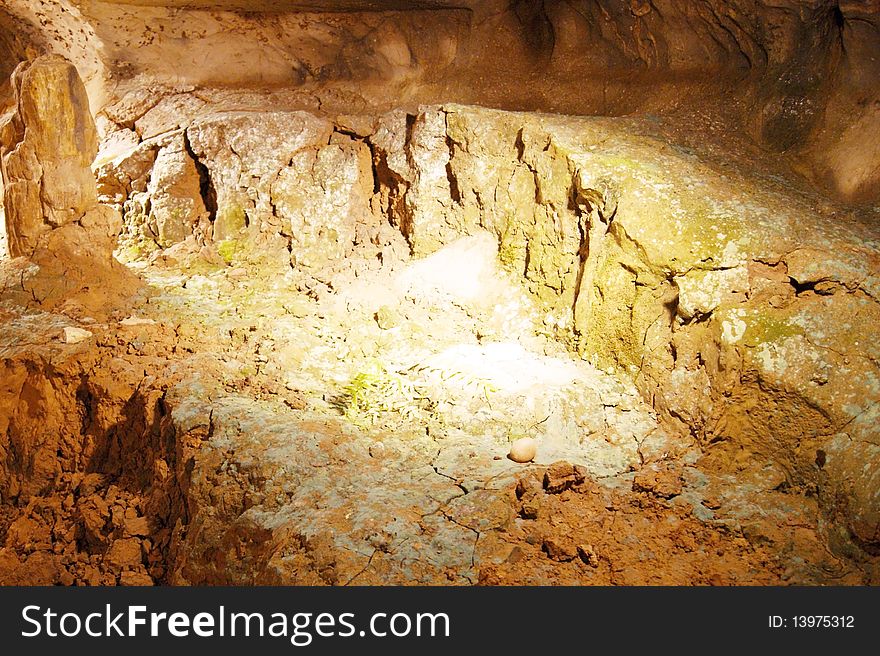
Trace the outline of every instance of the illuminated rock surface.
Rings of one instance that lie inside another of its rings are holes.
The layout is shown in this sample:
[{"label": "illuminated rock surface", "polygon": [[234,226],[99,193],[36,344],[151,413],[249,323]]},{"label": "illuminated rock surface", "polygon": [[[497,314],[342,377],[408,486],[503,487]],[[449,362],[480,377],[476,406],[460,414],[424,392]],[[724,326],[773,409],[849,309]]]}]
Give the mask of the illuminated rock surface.
[{"label": "illuminated rock surface", "polygon": [[118,214],[108,206],[98,203],[95,181],[90,165],[98,149],[98,136],[89,110],[86,92],[74,66],[60,56],[44,56],[31,63],[22,63],[12,75],[15,106],[0,128],[6,245],[10,257],[30,258],[30,268],[7,272],[3,277],[4,296],[18,295],[46,307],[84,295],[88,303],[89,282],[101,281],[109,291],[113,278],[127,277],[111,255],[121,223]]},{"label": "illuminated rock surface", "polygon": [[[75,63],[43,57],[0,91],[5,212],[10,254],[0,265],[0,583],[604,584],[876,583],[880,580],[880,451],[877,426],[880,227],[877,111],[877,14],[865,3],[778,2],[530,3],[373,2],[328,3],[8,1],[0,15],[0,62],[60,49]],[[535,463],[519,465],[506,457],[514,440],[535,438]]]}]

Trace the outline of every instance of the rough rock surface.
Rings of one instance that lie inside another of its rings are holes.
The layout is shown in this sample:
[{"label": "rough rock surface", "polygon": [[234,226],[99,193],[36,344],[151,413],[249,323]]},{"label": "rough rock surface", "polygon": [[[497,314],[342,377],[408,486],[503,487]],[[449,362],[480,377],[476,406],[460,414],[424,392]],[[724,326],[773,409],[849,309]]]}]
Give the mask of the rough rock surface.
[{"label": "rough rock surface", "polygon": [[200,177],[194,161],[188,152],[184,133],[177,133],[172,137],[158,150],[147,190],[150,201],[150,211],[146,218],[150,230],[160,247],[168,247],[185,239],[199,230],[206,230],[202,224],[207,223],[208,213],[201,195]]},{"label": "rough rock surface", "polygon": [[2,179],[2,175],[0,175],[0,259],[8,258],[9,255],[8,250],[8,238],[6,233],[5,216],[5,212],[3,204]]},{"label": "rough rock surface", "polygon": [[[271,258],[268,242],[295,266],[320,267],[347,255],[358,242],[375,247],[380,258],[389,251],[386,217],[406,239],[413,255],[426,256],[462,235],[490,232],[498,244],[500,262],[511,272],[520,272],[543,323],[539,331],[563,342],[591,363],[629,373],[657,411],[694,435],[721,469],[761,468],[768,460],[781,469],[790,488],[819,496],[825,514],[847,528],[833,539],[838,549],[878,549],[880,469],[876,444],[877,360],[867,336],[878,319],[872,208],[838,208],[801,187],[794,193],[772,177],[743,172],[753,154],[730,141],[721,152],[702,146],[673,122],[565,118],[446,106],[425,108],[416,114],[396,111],[372,121],[360,121],[354,138],[328,121],[297,113],[270,114],[262,124],[254,114],[215,115],[195,120],[185,131],[218,199],[214,227],[226,236],[225,257],[243,260]],[[447,273],[482,260],[475,251],[447,264],[427,259],[419,277],[430,281],[432,265]],[[296,138],[276,128],[281,125],[297,125]]]},{"label": "rough rock surface", "polygon": [[711,113],[778,155],[838,198],[856,201],[878,199],[880,149],[877,80],[880,75],[880,14],[872,0],[666,0],[642,1],[578,0],[535,2],[520,0],[368,0],[339,3],[285,1],[281,6],[261,0],[179,0],[84,2],[77,0],[6,0],[0,10],[0,62],[9,67],[37,53],[55,52],[73,59],[86,82],[95,113],[127,96],[124,103],[144,113],[154,104],[177,104],[183,99],[165,99],[198,89],[200,98],[210,100],[212,91],[244,88],[258,95],[278,91],[283,103],[297,98],[296,106],[351,114],[411,105],[454,101],[513,109],[581,114],[622,115],[637,112],[666,113],[689,105]]},{"label": "rough rock surface", "polygon": [[[846,231],[824,231],[806,192],[781,191],[770,179],[749,177],[731,163],[719,173],[713,153],[686,146],[673,127],[641,122],[534,117],[458,106],[426,110],[448,131],[442,142],[445,182],[427,175],[417,193],[447,213],[407,214],[408,179],[388,173],[401,154],[378,145],[408,141],[378,140],[393,116],[373,122],[379,138],[361,129],[375,166],[370,207],[389,208],[389,220],[407,233],[379,230],[345,257],[302,268],[285,248],[267,252],[266,240],[296,239],[271,222],[243,230],[231,264],[192,254],[136,263],[153,290],[107,322],[82,324],[94,337],[76,345],[53,340],[72,319],[8,308],[4,351],[6,439],[0,493],[7,504],[6,581],[209,583],[675,583],[866,582],[876,580],[874,500],[869,430],[847,399],[858,378],[809,380],[790,355],[785,379],[771,379],[760,355],[751,355],[750,316],[724,312],[755,307],[773,313],[847,302],[853,294],[831,285],[801,288],[796,280],[829,279],[870,261],[869,227],[854,221]],[[847,438],[809,434],[799,414],[820,407],[846,423]],[[540,443],[536,465],[520,465],[505,459],[511,441],[531,435]],[[706,349],[733,349],[723,368],[684,350],[690,338]],[[400,243],[405,236],[438,251],[410,263]],[[293,153],[254,168],[275,181]],[[56,538],[61,554],[40,536],[47,522],[77,539]],[[800,271],[795,238],[814,245],[806,274]],[[198,158],[216,189],[212,171],[233,180],[205,151]],[[690,287],[678,281],[694,274],[716,276],[719,284]],[[248,137],[273,153],[279,138],[256,133]],[[764,220],[760,241],[735,226]],[[107,180],[151,178],[132,161],[127,173]],[[701,212],[677,213],[698,188]],[[301,116],[302,125],[320,125],[330,147],[332,124]],[[767,254],[785,249],[786,275]],[[83,469],[103,476],[80,491]],[[871,359],[852,352],[849,362],[868,367]],[[746,411],[747,422],[714,423]],[[45,510],[71,493],[74,505]],[[765,342],[791,337],[781,330],[764,335]],[[633,377],[654,409],[641,400],[628,376]],[[666,222],[661,233],[642,227]],[[54,361],[52,374],[38,361]]]},{"label": "rough rock surface", "polygon": [[[0,8],[0,79],[26,60],[0,92],[0,141],[5,219],[0,251],[0,583],[125,584],[877,583],[880,579],[880,448],[878,444],[878,235],[880,20],[872,2],[813,0],[492,2],[286,2],[283,11],[263,0],[157,1],[6,0]],[[522,437],[536,441],[535,462],[519,464],[504,457]],[[477,104],[625,118],[519,113],[450,102]]]},{"label": "rough rock surface", "polygon": [[[444,234],[488,229],[498,237],[501,260],[513,271],[523,271],[526,283],[546,312],[546,326],[585,357],[629,371],[660,412],[682,421],[709,449],[707,455],[742,468],[748,459],[769,458],[784,470],[789,486],[817,491],[829,516],[847,515],[852,539],[870,550],[877,549],[879,453],[876,448],[877,362],[869,336],[878,318],[876,272],[878,264],[871,210],[844,214],[834,208],[816,214],[822,202],[805,194],[794,198],[771,179],[756,179],[722,166],[707,152],[702,157],[690,146],[667,146],[662,132],[640,124],[634,134],[625,123],[540,117],[452,107],[446,109],[446,141],[452,145],[445,172],[428,193],[436,199],[427,221],[407,213],[405,221],[414,252],[429,252]],[[860,466],[843,453],[858,448]],[[853,496],[853,486],[866,485],[862,494]]]},{"label": "rough rock surface", "polygon": [[99,281],[109,290],[114,278],[125,279],[125,275],[112,256],[121,223],[119,215],[112,208],[98,203],[96,185],[90,165],[98,150],[98,138],[83,85],[74,66],[60,56],[45,56],[19,66],[14,73],[15,107],[0,127],[0,159],[3,182],[5,223],[9,254],[14,258],[27,258],[29,263],[19,262],[20,269],[4,279],[3,294],[20,296],[47,307],[70,298],[74,292],[93,293],[88,286]]},{"label": "rough rock surface", "polygon": [[[4,124],[2,138],[2,155],[6,220],[10,254],[14,257],[32,255],[45,241],[45,235],[53,229],[83,220],[87,213],[98,214],[94,179],[90,166],[98,150],[98,136],[91,117],[85,90],[74,66],[59,57],[45,57],[30,65],[24,64],[17,69],[13,77],[16,93],[16,110]],[[87,222],[95,223],[98,219],[90,217]]]},{"label": "rough rock surface", "polygon": [[[390,358],[423,342],[430,349],[460,340],[472,325],[448,306],[405,303],[401,310],[426,333],[405,346],[381,340],[384,331],[366,321],[369,309],[342,310],[337,293],[312,300],[289,284],[265,281],[243,288],[230,269],[187,276],[157,267],[146,274],[163,293],[135,299],[139,322],[117,317],[89,327],[95,340],[73,345],[49,338],[72,320],[63,315],[4,308],[0,402],[4,447],[0,454],[0,492],[4,501],[0,578],[5,583],[147,584],[151,583],[228,584],[668,583],[689,584],[863,582],[877,576],[825,551],[815,500],[780,491],[778,476],[730,480],[701,468],[688,441],[660,430],[624,380],[593,371],[592,385],[603,393],[588,410],[603,417],[590,431],[560,423],[530,427],[547,448],[535,466],[507,461],[508,431],[492,436],[473,423],[456,428],[456,416],[411,400],[414,415],[404,416],[392,407],[365,424],[357,412],[335,413],[337,390],[353,402],[347,381],[373,357]],[[628,459],[627,440],[646,453],[657,447],[677,454],[659,468]],[[505,401],[501,390],[491,396],[491,409],[512,418],[524,400]],[[298,362],[271,342],[296,335]],[[436,390],[431,398],[449,401]]]}]

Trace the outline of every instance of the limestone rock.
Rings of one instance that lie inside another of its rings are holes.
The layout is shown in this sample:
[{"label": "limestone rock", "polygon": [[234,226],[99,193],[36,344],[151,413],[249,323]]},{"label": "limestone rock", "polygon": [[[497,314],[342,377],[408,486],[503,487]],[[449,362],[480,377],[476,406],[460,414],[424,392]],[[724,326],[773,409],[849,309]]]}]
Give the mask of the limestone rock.
[{"label": "limestone rock", "polygon": [[[207,222],[208,214],[201,195],[201,182],[195,163],[187,152],[184,133],[182,131],[175,134],[157,153],[146,192],[150,198],[150,212],[147,218],[148,224],[153,231],[160,246],[167,247],[183,240],[192,234],[200,222]],[[201,228],[201,237],[210,228],[206,226]]]},{"label": "limestone rock", "polygon": [[98,150],[98,139],[84,86],[72,64],[60,56],[44,56],[30,63],[23,63],[15,71],[13,79],[16,95],[16,111],[0,133],[6,216],[10,254],[14,257],[32,254],[48,231],[79,220],[97,205],[97,193],[90,165]]},{"label": "limestone rock", "polygon": [[156,324],[155,320],[132,315],[119,321],[119,325],[127,327],[151,326]]},{"label": "limestone rock", "polygon": [[[827,462],[823,464],[819,453],[817,465],[823,470],[822,478],[832,483],[822,487],[820,492],[830,515],[838,520],[845,529],[838,527],[832,539],[832,544],[846,549],[847,538],[851,535],[859,546],[874,549],[880,542],[880,506],[877,502],[877,491],[880,487],[880,448],[874,443],[862,440],[855,440],[844,432],[834,436],[828,444],[824,445]],[[876,422],[876,415],[865,419]]]},{"label": "limestone rock", "polygon": [[63,329],[62,340],[68,344],[76,344],[86,340],[93,336],[93,333],[87,330],[76,327],[68,326]]},{"label": "limestone rock", "polygon": [[526,463],[531,461],[535,458],[537,451],[537,443],[533,438],[525,437],[514,441],[511,445],[508,457],[515,462],[520,463]]},{"label": "limestone rock", "polygon": [[591,567],[598,567],[599,563],[599,558],[591,544],[583,544],[576,547],[577,554],[583,562]]},{"label": "limestone rock", "polygon": [[316,149],[302,150],[294,155],[289,165],[281,170],[271,189],[272,202],[292,238],[291,257],[295,265],[311,267],[342,257],[350,251],[355,242],[357,224],[367,222],[371,216],[369,198],[372,193],[372,170],[369,150],[365,145],[350,141],[335,143]]},{"label": "limestone rock", "polygon": [[378,326],[384,330],[389,330],[399,325],[401,321],[401,315],[395,310],[388,306],[381,306],[375,314],[375,319]]},{"label": "limestone rock", "polygon": [[252,224],[258,231],[264,222],[282,228],[273,211],[270,190],[281,170],[287,166],[295,155],[302,150],[327,144],[332,133],[331,123],[302,112],[228,112],[209,115],[199,119],[187,128],[187,137],[197,161],[207,169],[216,198],[216,215],[214,221],[214,241],[237,239],[245,227]]},{"label": "limestone rock", "polygon": [[574,560],[578,555],[578,550],[570,540],[563,538],[548,538],[544,540],[542,547],[543,550],[551,560],[562,562],[568,562]]},{"label": "limestone rock", "polygon": [[663,469],[656,471],[650,469],[646,469],[639,472],[633,480],[632,489],[635,491],[645,492],[654,496],[665,499],[670,499],[682,493],[682,481],[679,473],[668,469]]},{"label": "limestone rock", "polygon": [[152,171],[161,142],[156,140],[141,142],[133,131],[126,131],[136,142],[110,159],[100,162],[95,169],[100,202],[116,205],[120,210],[131,194],[146,192]]}]

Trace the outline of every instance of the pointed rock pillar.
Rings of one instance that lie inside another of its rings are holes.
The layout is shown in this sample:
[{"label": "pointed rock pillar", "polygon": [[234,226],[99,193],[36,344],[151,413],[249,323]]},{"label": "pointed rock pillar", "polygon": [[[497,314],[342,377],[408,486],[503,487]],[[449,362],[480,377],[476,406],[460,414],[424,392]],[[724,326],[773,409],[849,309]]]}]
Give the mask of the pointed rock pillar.
[{"label": "pointed rock pillar", "polygon": [[0,129],[0,169],[3,179],[4,200],[9,253],[13,257],[39,257],[41,251],[48,251],[59,257],[88,257],[98,262],[108,263],[120,225],[119,215],[113,210],[98,203],[95,178],[90,166],[98,151],[98,135],[90,112],[87,93],[75,67],[60,55],[48,55],[19,64],[12,75],[15,103],[11,116]]}]

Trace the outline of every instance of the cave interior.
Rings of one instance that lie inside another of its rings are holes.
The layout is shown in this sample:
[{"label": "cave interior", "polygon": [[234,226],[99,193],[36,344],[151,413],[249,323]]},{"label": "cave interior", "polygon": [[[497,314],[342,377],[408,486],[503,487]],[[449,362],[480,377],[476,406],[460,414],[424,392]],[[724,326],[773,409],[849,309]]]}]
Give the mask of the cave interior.
[{"label": "cave interior", "polygon": [[864,0],[2,0],[0,18],[0,584],[73,585],[863,585],[880,581],[880,4]]}]

